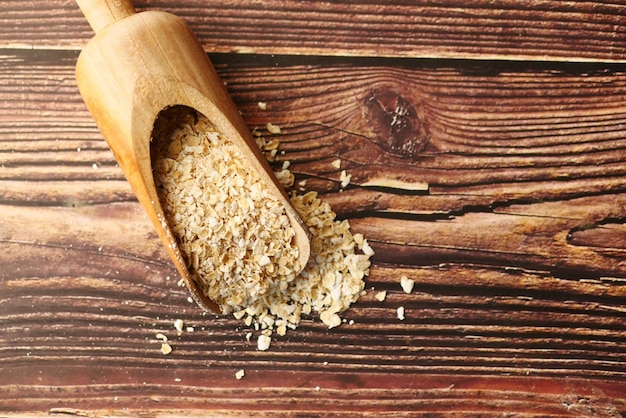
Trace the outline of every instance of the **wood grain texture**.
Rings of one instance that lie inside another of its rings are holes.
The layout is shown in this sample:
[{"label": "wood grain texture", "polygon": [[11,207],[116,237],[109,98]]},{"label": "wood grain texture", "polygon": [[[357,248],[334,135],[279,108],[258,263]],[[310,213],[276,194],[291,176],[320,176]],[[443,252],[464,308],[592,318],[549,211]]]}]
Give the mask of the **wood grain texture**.
[{"label": "wood grain texture", "polygon": [[[158,9],[170,11],[188,20],[208,51],[279,54],[453,58],[616,61],[623,62],[626,51],[626,8],[622,2],[590,1],[580,2],[531,0],[517,1],[505,0],[484,2],[480,0],[412,1],[395,0],[382,3],[345,1],[317,2],[294,0],[269,1],[197,0],[176,1],[166,0],[136,0],[137,10]],[[62,0],[40,1],[5,0],[0,5],[0,45],[18,47],[79,48],[93,35],[74,2]]]},{"label": "wood grain texture", "polygon": [[[307,190],[318,190],[340,215],[371,240],[376,253],[365,296],[345,315],[350,322],[330,331],[310,317],[295,331],[274,340],[270,350],[262,353],[244,337],[249,330],[238,320],[206,314],[190,303],[165,252],[81,102],[73,80],[74,51],[4,50],[0,51],[0,302],[0,412],[11,415],[49,414],[53,416],[143,415],[326,416],[437,415],[615,417],[626,414],[626,298],[624,174],[626,72],[613,65],[528,64],[213,55],[213,61],[249,125],[267,135],[266,122],[280,125],[282,156]],[[156,332],[167,334],[175,351],[163,357]],[[416,281],[412,294],[405,294],[398,283],[402,274]],[[195,329],[177,336],[173,323],[180,318]],[[340,188],[340,169],[352,175],[351,185]],[[389,292],[384,303],[373,298],[381,289]],[[404,306],[407,319],[399,321],[395,309]],[[240,368],[247,373],[241,381],[233,376]],[[331,164],[336,159],[343,161],[339,170]]]}]

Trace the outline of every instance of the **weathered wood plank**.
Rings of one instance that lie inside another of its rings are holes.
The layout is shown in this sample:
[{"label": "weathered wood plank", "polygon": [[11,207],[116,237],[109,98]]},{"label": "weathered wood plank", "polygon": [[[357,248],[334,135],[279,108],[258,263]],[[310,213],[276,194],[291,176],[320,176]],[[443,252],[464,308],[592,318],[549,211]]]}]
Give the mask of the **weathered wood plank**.
[{"label": "weathered wood plank", "polygon": [[[537,413],[575,417],[588,408],[600,417],[625,411],[623,376],[626,371],[621,354],[625,349],[623,314],[611,308],[624,309],[624,280],[580,281],[555,278],[546,273],[466,265],[396,268],[381,266],[373,270],[368,286],[389,291],[386,302],[375,301],[372,290],[351,310],[347,318],[356,321],[329,332],[318,322],[306,320],[298,330],[276,340],[271,352],[259,352],[245,338],[238,320],[205,315],[186,300],[186,292],[175,285],[173,272],[136,203],[77,208],[1,208],[14,226],[11,240],[3,239],[0,266],[16,261],[21,267],[8,278],[5,270],[0,277],[2,288],[0,302],[1,340],[0,408],[12,410],[45,410],[61,407],[86,408],[85,397],[89,394],[89,409],[188,408],[291,411],[321,413],[322,404],[333,398],[329,411],[406,412],[417,409],[430,412]],[[156,332],[168,334],[175,351],[166,358],[160,354]],[[416,288],[410,296],[401,291],[397,278],[404,273],[416,281]],[[196,328],[177,337],[172,323],[179,318]],[[47,214],[49,221],[46,236],[31,232],[41,224],[35,215]],[[105,237],[102,231],[124,219],[125,230]],[[407,320],[399,321],[395,316],[395,307],[406,306]],[[248,375],[238,382],[233,373],[243,367]],[[351,389],[361,392],[356,406]],[[37,236],[40,242],[28,242],[23,238]],[[475,403],[478,393],[487,404]],[[19,224],[19,219],[30,220],[30,224]]]},{"label": "weathered wood plank", "polygon": [[[325,193],[341,216],[357,216],[355,227],[368,230],[372,240],[381,243],[380,261],[422,264],[447,259],[496,263],[506,261],[520,267],[561,270],[561,274],[624,275],[621,258],[626,246],[611,239],[609,249],[583,246],[581,229],[623,218],[624,178],[626,75],[610,66],[602,70],[564,66],[516,69],[506,64],[488,64],[470,71],[447,61],[440,68],[421,62],[402,67],[361,65],[272,65],[261,56],[254,67],[244,64],[217,65],[251,127],[263,128],[268,121],[282,126],[281,143],[299,180],[307,180],[307,187]],[[0,143],[0,170],[6,195],[31,200],[43,191],[42,178],[59,188],[41,197],[65,204],[132,199],[113,158],[95,131],[76,94],[69,66],[60,66],[37,81],[30,79],[29,93],[20,109],[7,100],[0,124],[4,136]],[[3,73],[2,83],[9,92],[29,65],[14,57],[10,69]],[[39,130],[31,131],[31,123],[79,125],[81,130],[57,133],[58,128],[43,138]],[[80,198],[69,196],[72,185],[95,181],[95,185],[111,195],[91,193]],[[65,108],[38,122],[39,112],[34,103],[63,101]],[[352,175],[350,186],[342,192],[339,179],[341,169]],[[258,111],[259,99],[268,103],[267,111]],[[331,164],[338,157],[343,162],[339,170]],[[570,233],[575,233],[577,245],[570,245]],[[556,201],[552,204],[532,203],[539,200]],[[51,81],[59,88],[47,89]]]},{"label": "weathered wood plank", "polygon": [[[610,60],[623,62],[626,52],[626,7],[620,2],[589,1],[583,2],[533,0],[515,1],[468,1],[450,0],[436,2],[426,1],[410,2],[399,0],[377,4],[369,2],[313,2],[294,0],[268,1],[200,0],[175,1],[167,0],[136,0],[137,9],[167,10],[187,19],[207,50],[211,52],[324,55],[503,59],[564,60]],[[0,5],[0,47],[28,47],[79,48],[93,35],[74,2],[62,0],[45,1],[45,14],[39,1],[5,0]]]},{"label": "weathered wood plank", "polygon": [[[351,410],[354,415],[471,413],[484,415],[615,416],[626,413],[626,268],[624,264],[624,168],[626,75],[617,66],[589,66],[407,61],[317,59],[292,62],[291,58],[214,56],[217,66],[249,125],[267,135],[266,122],[282,126],[281,149],[307,190],[318,190],[357,231],[366,234],[377,252],[365,296],[345,315],[350,322],[330,331],[314,319],[306,319],[298,329],[274,341],[270,351],[260,352],[244,336],[249,331],[240,321],[201,313],[177,284],[176,273],[81,103],[73,83],[74,51],[51,53],[3,50],[0,57],[0,125],[0,330],[0,411],[103,414],[115,412],[145,415],[181,409],[250,415],[316,415]],[[161,354],[156,332],[166,332],[175,350],[168,357]],[[405,294],[398,283],[402,274],[416,281],[412,294]],[[179,318],[195,329],[177,336],[172,323]],[[344,168],[353,178],[343,192],[338,175]],[[389,292],[383,303],[373,297],[381,289]],[[399,321],[395,309],[404,306],[407,319]],[[245,379],[236,380],[233,373],[245,368]]]},{"label": "weathered wood plank", "polygon": [[[612,398],[616,388],[589,385],[583,381],[570,381],[561,386],[538,378],[535,384],[537,394],[529,394],[527,383],[524,379],[498,378],[490,382],[477,378],[454,378],[443,376],[415,381],[408,374],[405,388],[398,390],[386,389],[385,375],[365,375],[357,382],[354,375],[342,375],[343,387],[333,389],[323,385],[333,378],[316,376],[306,373],[301,374],[302,387],[286,388],[280,386],[281,378],[270,371],[251,376],[251,387],[261,388],[247,399],[235,399],[236,395],[246,391],[238,381],[238,387],[226,383],[228,378],[220,379],[218,373],[214,374],[223,386],[215,387],[206,385],[188,386],[183,383],[169,383],[176,374],[167,373],[161,385],[145,384],[143,401],[155,408],[149,411],[143,410],[137,396],[132,394],[133,384],[104,384],[105,393],[82,387],[61,387],[55,395],[43,388],[33,388],[24,393],[42,406],[59,405],[49,409],[52,416],[74,415],[97,416],[111,414],[111,410],[93,408],[108,401],[116,404],[123,413],[139,416],[150,416],[175,410],[177,416],[205,416],[212,413],[221,416],[263,416],[269,412],[276,416],[333,416],[335,410],[347,411],[340,416],[378,416],[387,414],[395,416],[423,416],[464,414],[495,417],[511,411],[519,412],[521,416],[549,416],[560,417],[591,416],[604,417],[619,416],[620,411]],[[379,387],[373,391],[359,389],[354,386],[367,387],[371,385]],[[88,394],[90,402],[77,397],[77,392]],[[150,371],[145,374],[149,381],[158,371]],[[190,410],[177,409],[186,402]],[[110,370],[105,370],[104,377],[110,377]],[[289,405],[285,405],[284,399],[290,399]],[[315,390],[314,385],[320,386],[320,391]]]}]

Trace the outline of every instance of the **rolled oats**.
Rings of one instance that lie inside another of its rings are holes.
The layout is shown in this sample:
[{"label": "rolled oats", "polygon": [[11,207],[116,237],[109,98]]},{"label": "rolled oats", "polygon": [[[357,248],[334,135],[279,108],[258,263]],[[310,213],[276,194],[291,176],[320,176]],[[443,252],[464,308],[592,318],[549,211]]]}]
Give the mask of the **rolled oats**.
[{"label": "rolled oats", "polygon": [[[153,168],[159,199],[169,226],[177,240],[193,278],[208,297],[219,305],[224,313],[237,311],[253,304],[282,282],[293,280],[298,267],[298,248],[292,243],[295,233],[281,203],[270,192],[257,172],[250,169],[240,152],[230,140],[223,138],[204,117],[182,108],[172,108],[172,115],[179,124],[168,118],[159,118],[155,124]],[[275,264],[281,258],[283,269],[276,269]]]},{"label": "rolled oats", "polygon": [[[219,304],[224,313],[230,313],[260,334],[257,339],[257,349],[266,350],[270,347],[272,334],[285,335],[288,329],[295,329],[304,315],[317,313],[321,321],[331,329],[343,323],[340,314],[359,298],[364,289],[364,277],[369,273],[370,257],[375,253],[361,234],[352,234],[347,220],[338,220],[329,205],[321,200],[315,191],[300,194],[291,189],[295,181],[288,162],[283,162],[276,175],[280,182],[291,194],[291,201],[311,233],[311,258],[298,275],[297,249],[292,243],[294,232],[282,207],[255,173],[251,171],[234,144],[215,130],[207,119],[186,108],[175,108],[174,112],[155,124],[153,169],[160,199],[169,226],[186,258],[190,272],[208,297]],[[277,156],[279,143],[276,139],[267,142],[258,131],[252,131],[255,140],[270,163]],[[277,125],[268,124],[268,131],[278,133]],[[343,171],[343,182],[349,183],[351,177]],[[250,340],[252,333],[249,329],[245,339]]]}]

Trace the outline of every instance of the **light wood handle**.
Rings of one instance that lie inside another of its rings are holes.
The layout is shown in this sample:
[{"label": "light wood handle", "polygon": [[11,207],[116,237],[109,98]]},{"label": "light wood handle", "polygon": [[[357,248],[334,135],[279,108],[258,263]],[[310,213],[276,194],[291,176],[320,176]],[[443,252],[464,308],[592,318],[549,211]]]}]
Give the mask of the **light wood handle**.
[{"label": "light wood handle", "polygon": [[131,0],[75,0],[95,33],[97,33],[104,28],[109,25],[125,18],[135,13],[135,9]]}]

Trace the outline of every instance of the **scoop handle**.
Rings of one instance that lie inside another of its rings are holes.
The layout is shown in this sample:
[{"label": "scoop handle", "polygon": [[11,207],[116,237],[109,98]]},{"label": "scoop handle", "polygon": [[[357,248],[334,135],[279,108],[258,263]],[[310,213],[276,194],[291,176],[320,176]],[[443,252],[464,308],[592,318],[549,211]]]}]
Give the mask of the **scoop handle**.
[{"label": "scoop handle", "polygon": [[75,0],[95,33],[97,33],[109,25],[125,18],[135,13],[135,9],[131,0]]}]

